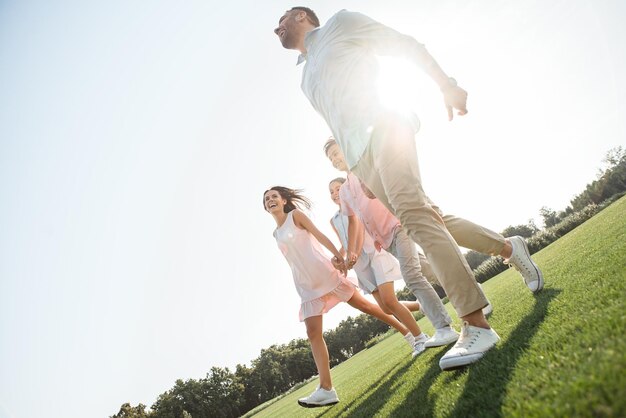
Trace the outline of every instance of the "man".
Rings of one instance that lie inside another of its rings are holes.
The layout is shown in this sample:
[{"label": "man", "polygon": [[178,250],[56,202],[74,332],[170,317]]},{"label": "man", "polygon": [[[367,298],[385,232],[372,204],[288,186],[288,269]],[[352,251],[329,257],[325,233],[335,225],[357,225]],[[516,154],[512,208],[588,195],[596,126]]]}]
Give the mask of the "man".
[{"label": "man", "polygon": [[[473,363],[478,360],[499,341],[499,336],[490,327],[482,311],[488,302],[448,229],[453,222],[465,225],[459,218],[441,216],[423,190],[416,155],[414,136],[419,125],[415,119],[388,111],[380,102],[376,90],[378,55],[404,56],[421,68],[441,89],[449,120],[453,120],[453,110],[457,109],[459,115],[465,115],[467,94],[457,83],[444,72],[422,44],[359,13],[342,10],[331,17],[322,28],[313,10],[303,7],[296,7],[284,13],[274,31],[285,48],[300,51],[299,63],[306,61],[302,76],[302,89],[313,106],[325,119],[345,156],[350,171],[363,181],[376,197],[396,215],[409,235],[424,251],[436,275],[463,323],[462,333],[455,345],[439,360],[442,370],[449,370]],[[524,241],[516,237],[509,242],[504,241],[485,252],[495,254],[502,253],[521,272],[527,286],[535,293],[543,288],[543,277],[539,269],[531,259]]]}]

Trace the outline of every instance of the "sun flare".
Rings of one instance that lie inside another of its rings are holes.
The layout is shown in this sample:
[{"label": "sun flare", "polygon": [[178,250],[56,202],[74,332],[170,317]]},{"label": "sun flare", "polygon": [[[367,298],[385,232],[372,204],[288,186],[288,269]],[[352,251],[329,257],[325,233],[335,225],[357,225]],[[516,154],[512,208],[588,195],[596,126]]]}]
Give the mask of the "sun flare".
[{"label": "sun flare", "polygon": [[413,64],[402,58],[390,57],[378,57],[379,65],[378,92],[381,103],[386,107],[395,111],[404,112],[411,112],[417,105],[418,92],[420,84],[420,75],[418,70]]}]

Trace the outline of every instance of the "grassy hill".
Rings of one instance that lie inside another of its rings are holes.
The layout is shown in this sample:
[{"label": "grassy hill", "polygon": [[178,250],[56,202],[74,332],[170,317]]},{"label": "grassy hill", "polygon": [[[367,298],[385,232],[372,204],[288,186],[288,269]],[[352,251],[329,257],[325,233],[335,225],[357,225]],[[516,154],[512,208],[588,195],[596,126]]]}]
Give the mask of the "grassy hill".
[{"label": "grassy hill", "polygon": [[[277,400],[273,400],[249,412],[248,416],[290,417],[337,416],[371,417],[375,416],[422,417],[626,417],[626,200],[625,196],[585,223],[533,256],[547,277],[544,290],[536,296],[527,291],[517,273],[511,269],[486,282],[483,287],[495,309],[489,321],[503,340],[478,364],[459,371],[442,372],[437,363],[447,348],[430,349],[412,361],[409,346],[396,333],[332,369],[333,382],[342,402],[332,407],[305,409],[298,406],[296,400],[309,394],[317,383],[317,379]],[[422,319],[419,325],[430,334],[433,327]],[[456,314],[446,305],[454,319]]]}]

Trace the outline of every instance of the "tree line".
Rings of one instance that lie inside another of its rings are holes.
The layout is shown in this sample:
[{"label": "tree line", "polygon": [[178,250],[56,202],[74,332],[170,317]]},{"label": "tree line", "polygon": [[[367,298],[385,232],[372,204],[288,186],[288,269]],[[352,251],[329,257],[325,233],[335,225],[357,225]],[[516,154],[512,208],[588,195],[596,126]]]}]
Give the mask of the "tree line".
[{"label": "tree line", "polygon": [[[626,191],[626,150],[620,146],[608,151],[603,160],[605,167],[598,171],[597,178],[586,186],[584,190],[573,198],[565,209],[558,211],[544,206],[539,211],[543,221],[543,229],[539,228],[531,221],[524,225],[510,226],[501,233],[505,236],[518,235],[525,237],[531,254],[536,252],[553,242],[593,216],[609,204],[621,197]],[[496,275],[508,268],[500,257],[494,257],[470,251],[465,255],[478,282],[483,282]]]},{"label": "tree line", "polygon": [[[304,339],[295,339],[286,344],[275,345],[262,349],[260,355],[249,366],[238,364],[233,372],[227,368],[213,367],[204,379],[177,380],[173,388],[160,395],[148,412],[142,403],[134,407],[127,403],[123,404],[117,414],[110,418],[181,418],[186,416],[195,417],[237,417],[258,405],[287,391],[296,385],[305,382],[317,373],[308,340]],[[390,328],[385,324],[368,315],[360,315],[354,318],[349,317],[341,322],[335,329],[324,332],[332,367],[344,361],[363,349],[376,336],[386,332]]]},{"label": "tree line", "polygon": [[[121,406],[119,412],[109,418],[176,418],[237,417],[259,405],[292,389],[312,378],[317,373],[308,341],[304,339],[295,339],[286,344],[275,345],[262,349],[260,355],[249,366],[238,364],[233,372],[226,368],[214,367],[201,379],[177,380],[171,389],[161,394],[148,411],[143,403],[133,407],[128,402]],[[508,227],[501,233],[505,236],[518,235],[527,238],[530,252],[536,252],[585,221],[611,202],[626,193],[626,151],[621,146],[608,151],[604,160],[605,168],[600,170],[596,179],[570,201],[570,205],[561,211],[556,211],[546,207],[540,208],[540,214],[543,219],[543,230],[530,221],[526,224]],[[343,320],[335,329],[324,333],[332,367],[344,361],[363,349],[375,343],[376,338],[390,330],[387,325],[365,314]],[[507,268],[499,257],[491,257],[470,250],[465,256],[479,282],[483,282]],[[401,299],[416,299],[406,288],[397,293]],[[433,284],[441,297],[446,295],[438,284]]]}]

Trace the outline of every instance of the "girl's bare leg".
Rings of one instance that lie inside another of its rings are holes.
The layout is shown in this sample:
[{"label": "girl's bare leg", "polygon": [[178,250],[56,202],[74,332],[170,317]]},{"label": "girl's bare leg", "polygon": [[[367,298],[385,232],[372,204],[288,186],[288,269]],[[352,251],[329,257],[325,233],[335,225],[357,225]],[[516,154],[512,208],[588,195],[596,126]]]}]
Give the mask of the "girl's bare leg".
[{"label": "girl's bare leg", "polygon": [[421,307],[418,301],[400,301],[400,303],[406,307],[410,312],[415,312],[419,311]]},{"label": "girl's bare leg", "polygon": [[372,295],[378,304],[385,314],[391,315],[392,313],[382,300],[380,294],[378,290],[372,291]]},{"label": "girl's bare leg", "polygon": [[332,384],[330,371],[328,350],[323,335],[323,316],[320,315],[307,318],[304,320],[314,359],[318,372],[320,380],[320,387],[327,390],[332,389]]},{"label": "girl's bare leg", "polygon": [[[376,301],[383,311],[385,313],[390,315],[394,313],[385,305],[382,299],[378,290],[372,291],[372,295]],[[418,301],[400,301],[400,303],[404,305],[409,311],[413,312],[417,312],[422,308]]]},{"label": "girl's bare leg", "polygon": [[421,334],[421,330],[417,324],[413,316],[407,307],[398,301],[394,289],[393,282],[390,282],[379,285],[378,291],[382,301],[414,336]]},{"label": "girl's bare leg", "polygon": [[373,316],[391,326],[404,335],[409,331],[404,325],[391,315],[385,314],[381,308],[365,299],[358,291],[355,291],[352,297],[348,302],[353,307],[365,313]]}]

